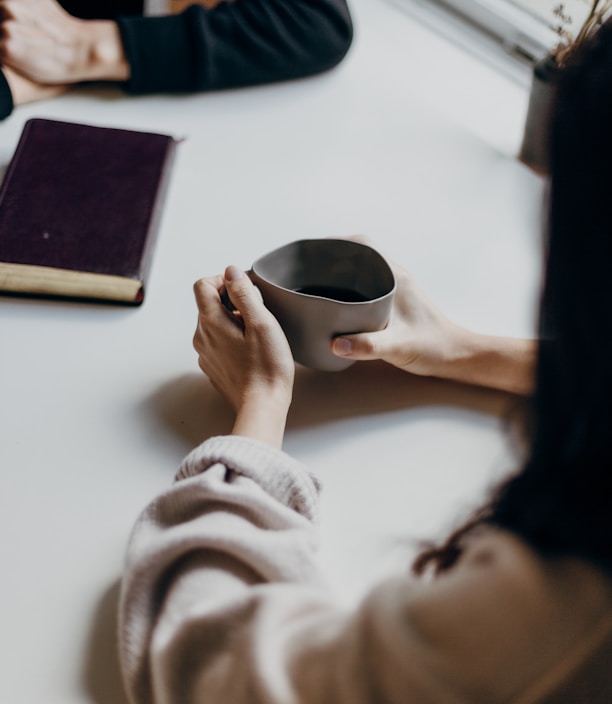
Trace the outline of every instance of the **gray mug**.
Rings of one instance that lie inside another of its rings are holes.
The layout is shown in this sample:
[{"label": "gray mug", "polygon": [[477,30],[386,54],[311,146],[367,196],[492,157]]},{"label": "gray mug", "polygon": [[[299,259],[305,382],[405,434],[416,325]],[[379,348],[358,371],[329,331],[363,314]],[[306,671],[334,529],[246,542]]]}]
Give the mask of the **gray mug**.
[{"label": "gray mug", "polygon": [[270,252],[253,263],[249,275],[261,292],[264,303],[278,320],[289,342],[294,359],[305,366],[326,371],[339,371],[351,365],[354,361],[334,356],[330,348],[332,338],[338,335],[381,330],[388,324],[396,285],[395,278],[389,265],[377,251],[367,245],[351,240],[326,238],[295,241]]}]

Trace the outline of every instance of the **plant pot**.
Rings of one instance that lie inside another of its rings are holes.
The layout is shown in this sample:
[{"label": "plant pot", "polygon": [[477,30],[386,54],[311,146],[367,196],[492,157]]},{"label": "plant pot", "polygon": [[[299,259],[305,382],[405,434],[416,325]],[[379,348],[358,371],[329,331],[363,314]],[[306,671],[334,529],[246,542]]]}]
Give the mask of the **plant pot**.
[{"label": "plant pot", "polygon": [[549,159],[548,151],[549,135],[549,126],[555,94],[557,80],[560,70],[553,56],[548,55],[534,65],[531,88],[522,143],[519,155],[520,160],[538,173],[544,174],[548,173]]}]

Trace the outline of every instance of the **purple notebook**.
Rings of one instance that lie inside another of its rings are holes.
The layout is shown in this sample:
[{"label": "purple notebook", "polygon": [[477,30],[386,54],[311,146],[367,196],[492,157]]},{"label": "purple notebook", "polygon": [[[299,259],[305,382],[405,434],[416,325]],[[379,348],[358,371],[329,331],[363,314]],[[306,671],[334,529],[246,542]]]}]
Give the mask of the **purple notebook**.
[{"label": "purple notebook", "polygon": [[0,292],[65,297],[137,304],[142,303],[167,183],[177,140],[167,135],[41,119],[28,120],[0,188]]}]

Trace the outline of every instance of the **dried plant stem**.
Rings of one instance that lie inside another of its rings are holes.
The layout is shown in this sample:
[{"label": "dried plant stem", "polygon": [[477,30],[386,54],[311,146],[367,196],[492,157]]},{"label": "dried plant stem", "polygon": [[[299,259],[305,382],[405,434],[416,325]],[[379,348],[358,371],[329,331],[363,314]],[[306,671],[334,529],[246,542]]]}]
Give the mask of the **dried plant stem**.
[{"label": "dried plant stem", "polygon": [[600,4],[600,0],[594,0],[589,13],[578,34],[575,39],[575,44],[579,44],[590,34],[592,27],[602,22],[604,14],[609,7],[610,2],[604,2],[602,8],[598,11]]},{"label": "dried plant stem", "polygon": [[[584,21],[575,37],[571,38],[567,35],[562,26],[558,29],[558,33],[565,37],[553,53],[553,56],[558,66],[563,66],[569,61],[573,53],[604,21],[606,17],[612,10],[612,0],[593,0],[589,13]],[[560,13],[563,9],[563,3],[557,8]],[[562,17],[566,22],[572,18]]]}]

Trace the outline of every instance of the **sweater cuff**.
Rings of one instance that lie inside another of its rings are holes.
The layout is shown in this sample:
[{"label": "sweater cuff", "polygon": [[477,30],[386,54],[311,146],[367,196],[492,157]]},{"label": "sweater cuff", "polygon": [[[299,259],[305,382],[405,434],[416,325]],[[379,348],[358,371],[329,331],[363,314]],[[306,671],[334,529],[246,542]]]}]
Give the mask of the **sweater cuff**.
[{"label": "sweater cuff", "polygon": [[277,500],[313,521],[317,519],[318,509],[318,496],[321,487],[317,478],[307,470],[305,466],[282,451],[262,442],[247,437],[230,435],[210,438],[190,453],[183,462],[176,475],[176,481],[197,475],[216,465],[222,465],[231,472],[247,477],[255,482],[270,495]]},{"label": "sweater cuff", "polygon": [[3,72],[0,69],[0,120],[4,119],[12,113],[14,106],[12,94],[9,85]]},{"label": "sweater cuff", "polygon": [[196,44],[190,40],[191,15],[199,10],[198,6],[193,6],[181,14],[156,17],[119,16],[117,20],[124,48],[131,70],[130,78],[126,84],[126,89],[132,94],[144,94],[170,92],[192,92],[200,81],[194,74],[202,64],[196,55],[197,51]]}]

